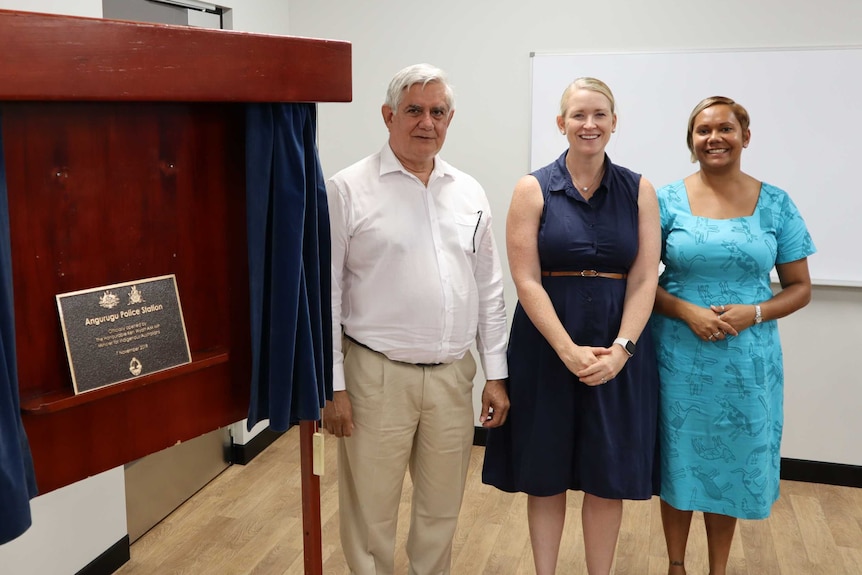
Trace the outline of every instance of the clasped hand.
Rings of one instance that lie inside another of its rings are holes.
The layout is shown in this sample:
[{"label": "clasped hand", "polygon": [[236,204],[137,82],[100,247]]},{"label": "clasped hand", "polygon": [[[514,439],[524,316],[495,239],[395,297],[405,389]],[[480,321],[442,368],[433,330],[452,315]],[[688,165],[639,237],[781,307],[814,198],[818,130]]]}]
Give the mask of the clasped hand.
[{"label": "clasped hand", "polygon": [[615,345],[610,348],[601,347],[579,346],[575,345],[570,357],[561,358],[569,370],[578,377],[580,381],[586,385],[593,386],[603,385],[615,377],[626,363],[628,357],[621,347]]},{"label": "clasped hand", "polygon": [[725,339],[729,335],[736,336],[742,331],[751,326],[753,322],[753,315],[752,306],[740,304],[730,304],[726,305],[712,305],[708,308],[694,306],[685,319],[690,329],[701,339],[705,341],[716,341]]}]

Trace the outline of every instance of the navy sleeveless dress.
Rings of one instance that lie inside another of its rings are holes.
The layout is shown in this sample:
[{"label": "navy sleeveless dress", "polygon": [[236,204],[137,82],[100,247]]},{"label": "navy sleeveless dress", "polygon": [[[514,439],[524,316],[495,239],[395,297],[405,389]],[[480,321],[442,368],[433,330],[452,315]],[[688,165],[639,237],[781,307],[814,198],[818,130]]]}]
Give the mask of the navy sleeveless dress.
[{"label": "navy sleeveless dress", "polygon": [[[488,432],[482,481],[507,492],[521,492],[544,497],[575,489],[609,499],[648,499],[658,491],[658,459],[655,453],[659,386],[654,347],[648,325],[638,340],[636,352],[615,379],[594,388],[581,383],[566,367],[532,323],[519,303],[515,310],[508,349],[510,410],[506,424]],[[539,229],[538,248],[542,270],[595,270],[605,272],[627,273],[638,251],[638,192],[640,176],[605,159],[605,176],[591,199],[587,202],[574,187],[565,164],[565,152],[557,161],[533,173],[542,188],[544,207]],[[578,345],[609,347],[619,332],[627,281],[601,277],[542,277],[543,285],[569,334]]]}]

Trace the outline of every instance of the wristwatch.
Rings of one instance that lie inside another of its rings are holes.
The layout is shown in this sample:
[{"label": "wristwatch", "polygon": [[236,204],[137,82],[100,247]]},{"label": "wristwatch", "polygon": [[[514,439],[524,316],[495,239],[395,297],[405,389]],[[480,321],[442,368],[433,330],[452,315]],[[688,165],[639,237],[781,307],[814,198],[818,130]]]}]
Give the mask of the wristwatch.
[{"label": "wristwatch", "polygon": [[621,346],[630,358],[634,355],[636,347],[635,343],[628,339],[619,337],[614,340],[613,344],[617,344]]},{"label": "wristwatch", "polygon": [[755,313],[754,324],[758,324],[762,323],[762,315],[761,306],[759,305],[755,305]]}]

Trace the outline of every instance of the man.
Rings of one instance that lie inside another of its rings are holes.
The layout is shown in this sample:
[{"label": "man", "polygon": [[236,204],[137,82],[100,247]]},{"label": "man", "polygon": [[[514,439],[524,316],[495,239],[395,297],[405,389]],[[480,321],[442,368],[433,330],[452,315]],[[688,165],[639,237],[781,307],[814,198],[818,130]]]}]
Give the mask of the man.
[{"label": "man", "polygon": [[450,573],[452,541],[463,495],[473,435],[472,381],[477,368],[469,349],[475,340],[487,379],[483,392],[480,420],[484,427],[497,427],[505,421],[509,403],[504,384],[506,376],[506,325],[502,277],[486,194],[476,180],[448,164],[438,156],[454,113],[454,97],[443,71],[425,63],[401,69],[391,81],[382,113],[390,136],[382,150],[339,172],[327,182],[332,236],[332,290],[334,366],[334,397],[323,410],[324,427],[339,438],[338,460],[341,539],[347,562],[353,575],[392,575],[398,508],[405,471],[409,465],[413,486],[411,523],[407,546],[411,575],[437,575]]}]

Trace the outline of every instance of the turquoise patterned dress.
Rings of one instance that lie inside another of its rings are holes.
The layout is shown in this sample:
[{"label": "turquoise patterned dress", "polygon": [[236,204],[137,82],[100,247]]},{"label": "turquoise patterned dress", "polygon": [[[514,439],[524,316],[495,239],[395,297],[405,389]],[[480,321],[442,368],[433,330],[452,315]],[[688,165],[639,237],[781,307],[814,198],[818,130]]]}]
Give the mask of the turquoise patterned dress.
[{"label": "turquoise patterned dress", "polygon": [[[779,494],[780,445],[783,422],[783,362],[776,320],[766,321],[717,342],[702,341],[683,321],[655,314],[652,321],[657,350],[661,387],[659,434],[661,461],[661,498],[677,509],[702,511],[749,519],[767,518]],[[659,282],[670,294],[701,306],[758,303],[772,298],[769,275],[775,264],[797,261],[816,251],[801,215],[786,192],[763,182],[753,216],[725,219],[692,216],[683,180],[658,190],[662,230],[662,260],[665,266]]]}]

